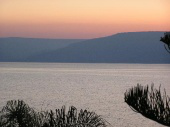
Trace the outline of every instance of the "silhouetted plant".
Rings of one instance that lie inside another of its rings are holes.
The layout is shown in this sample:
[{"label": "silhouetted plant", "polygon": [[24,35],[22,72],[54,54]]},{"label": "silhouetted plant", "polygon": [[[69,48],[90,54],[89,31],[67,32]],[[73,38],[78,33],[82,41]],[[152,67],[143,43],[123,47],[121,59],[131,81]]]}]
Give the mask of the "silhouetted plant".
[{"label": "silhouetted plant", "polygon": [[33,108],[31,108],[21,100],[15,101],[17,100],[10,100],[12,101],[8,101],[7,103],[0,112],[0,127],[106,127],[105,121],[98,115],[94,112],[90,112],[86,110],[82,110],[82,108],[79,113],[77,113],[77,109],[74,107],[72,105],[66,113],[66,110],[64,105],[61,109],[56,109],[54,113],[51,109],[49,112],[47,111],[36,112]]},{"label": "silhouetted plant", "polygon": [[34,127],[38,126],[37,123],[36,119],[37,115],[36,117],[36,112],[26,104],[25,103],[24,101],[20,100],[12,100],[7,102],[6,107],[5,105],[0,113],[0,115],[2,127]]},{"label": "silhouetted plant", "polygon": [[166,32],[165,34],[164,32],[164,37],[161,37],[160,41],[162,41],[165,45],[164,46],[166,50],[170,53],[170,32]]},{"label": "silhouetted plant", "polygon": [[82,110],[82,108],[79,113],[77,113],[77,109],[75,107],[71,106],[68,111],[67,113],[64,105],[61,109],[56,109],[56,111],[54,112],[51,110],[48,114],[48,120],[44,125],[43,127],[106,127],[106,125],[103,119],[98,115],[94,112],[90,112],[86,110]]},{"label": "silhouetted plant", "polygon": [[159,86],[159,90],[155,89],[154,90],[154,86],[152,83],[151,88],[149,92],[149,86],[144,87],[138,84],[137,85],[137,86],[132,88],[125,92],[125,101],[135,112],[140,113],[144,116],[161,124],[166,126],[170,126],[170,100],[168,96],[166,95],[166,91],[164,91],[163,97],[162,95]]}]

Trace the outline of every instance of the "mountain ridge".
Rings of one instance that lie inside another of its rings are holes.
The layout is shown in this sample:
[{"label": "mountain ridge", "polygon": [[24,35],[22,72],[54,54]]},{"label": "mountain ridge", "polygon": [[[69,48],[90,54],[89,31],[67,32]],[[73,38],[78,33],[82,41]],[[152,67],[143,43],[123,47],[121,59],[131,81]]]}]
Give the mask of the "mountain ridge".
[{"label": "mountain ridge", "polygon": [[0,38],[0,61],[16,61],[27,58],[28,57],[35,54],[44,52],[50,50],[55,50],[61,48],[62,48],[71,44],[74,43],[84,40],[82,39],[51,39],[33,38],[29,38],[13,37],[9,37],[7,38]]},{"label": "mountain ridge", "polygon": [[76,63],[146,63],[150,64],[152,63],[169,64],[170,60],[169,55],[164,48],[163,44],[159,41],[161,36],[163,36],[163,32],[129,32],[125,33],[120,33],[113,35],[105,37],[84,40],[70,44],[64,47],[54,50],[50,50],[32,55],[16,61],[21,62],[55,62]]}]

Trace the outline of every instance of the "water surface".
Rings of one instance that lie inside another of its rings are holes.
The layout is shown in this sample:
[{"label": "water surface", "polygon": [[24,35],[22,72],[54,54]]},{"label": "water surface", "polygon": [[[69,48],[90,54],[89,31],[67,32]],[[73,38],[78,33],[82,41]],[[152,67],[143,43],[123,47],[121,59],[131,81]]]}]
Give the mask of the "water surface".
[{"label": "water surface", "polygon": [[150,64],[151,65],[145,64],[98,64],[56,63],[0,63],[0,108],[5,105],[6,101],[13,99],[22,99],[31,106],[35,107],[37,110],[44,109],[42,110],[49,109],[61,108],[62,105],[66,105],[68,107],[73,105],[79,109],[87,109],[95,112],[100,115],[108,121],[112,126],[117,127],[160,127],[161,125],[157,123],[145,118],[139,114],[132,111],[129,107],[124,101],[124,93],[125,91],[138,83],[145,85],[154,83],[157,89],[161,83],[161,90],[166,89],[168,95],[170,95],[170,89],[169,85],[170,81],[170,65]]}]

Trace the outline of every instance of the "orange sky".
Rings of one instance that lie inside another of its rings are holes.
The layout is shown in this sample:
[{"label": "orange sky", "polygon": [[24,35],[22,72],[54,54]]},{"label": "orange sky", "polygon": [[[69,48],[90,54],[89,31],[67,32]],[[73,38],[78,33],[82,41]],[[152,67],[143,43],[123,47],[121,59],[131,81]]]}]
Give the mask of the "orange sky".
[{"label": "orange sky", "polygon": [[169,15],[170,9],[170,0],[0,0],[0,37],[27,37],[50,38],[91,38],[110,35],[120,32],[143,31],[170,31],[170,19]]}]

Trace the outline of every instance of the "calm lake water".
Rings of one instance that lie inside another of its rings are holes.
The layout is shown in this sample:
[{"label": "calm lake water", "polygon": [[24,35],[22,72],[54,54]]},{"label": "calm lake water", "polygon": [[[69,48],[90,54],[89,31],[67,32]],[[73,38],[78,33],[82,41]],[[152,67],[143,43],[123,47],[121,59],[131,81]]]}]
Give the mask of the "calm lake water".
[{"label": "calm lake water", "polygon": [[161,83],[161,90],[166,89],[168,95],[170,95],[170,65],[166,65],[152,64],[149,65],[145,64],[94,64],[52,63],[0,63],[0,110],[6,103],[6,101],[13,99],[22,99],[31,106],[35,107],[38,110],[61,108],[62,105],[66,105],[68,107],[73,105],[79,109],[87,109],[95,112],[100,115],[106,120],[114,127],[161,127],[161,125],[157,123],[145,118],[139,114],[132,111],[129,107],[124,101],[124,93],[125,91],[138,83],[145,85],[154,83],[157,89]]}]

